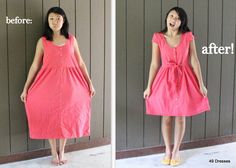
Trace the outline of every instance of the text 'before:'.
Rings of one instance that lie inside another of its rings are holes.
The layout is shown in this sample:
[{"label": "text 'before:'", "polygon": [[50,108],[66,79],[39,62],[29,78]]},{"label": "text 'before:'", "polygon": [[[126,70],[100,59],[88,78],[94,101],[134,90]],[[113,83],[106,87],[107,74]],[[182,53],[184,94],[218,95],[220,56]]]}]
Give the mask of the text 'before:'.
[{"label": "text 'before:'", "polygon": [[6,17],[6,24],[32,24],[32,19],[27,18],[29,19],[22,18],[22,19],[18,16],[17,16],[14,18],[9,18],[7,15]]}]

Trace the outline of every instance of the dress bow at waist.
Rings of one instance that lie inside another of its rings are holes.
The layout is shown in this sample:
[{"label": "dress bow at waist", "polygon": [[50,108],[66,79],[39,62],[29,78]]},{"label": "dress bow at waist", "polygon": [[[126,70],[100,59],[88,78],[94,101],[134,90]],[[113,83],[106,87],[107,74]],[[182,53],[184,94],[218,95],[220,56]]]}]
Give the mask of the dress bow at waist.
[{"label": "dress bow at waist", "polygon": [[169,62],[165,65],[169,68],[168,76],[169,90],[170,88],[173,92],[172,88],[173,89],[176,91],[178,91],[179,90],[182,77],[183,71],[183,66],[182,64],[178,64],[175,62]]}]

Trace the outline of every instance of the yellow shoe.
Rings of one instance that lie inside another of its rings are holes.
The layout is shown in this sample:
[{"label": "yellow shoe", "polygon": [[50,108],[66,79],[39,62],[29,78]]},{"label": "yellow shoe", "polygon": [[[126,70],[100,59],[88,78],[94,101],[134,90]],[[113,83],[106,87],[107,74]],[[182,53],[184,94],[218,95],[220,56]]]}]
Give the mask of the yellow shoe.
[{"label": "yellow shoe", "polygon": [[181,164],[181,159],[176,160],[172,159],[170,161],[170,165],[173,166],[177,166]]},{"label": "yellow shoe", "polygon": [[161,163],[165,165],[170,165],[171,159],[169,159],[165,157],[165,158],[161,160]]}]

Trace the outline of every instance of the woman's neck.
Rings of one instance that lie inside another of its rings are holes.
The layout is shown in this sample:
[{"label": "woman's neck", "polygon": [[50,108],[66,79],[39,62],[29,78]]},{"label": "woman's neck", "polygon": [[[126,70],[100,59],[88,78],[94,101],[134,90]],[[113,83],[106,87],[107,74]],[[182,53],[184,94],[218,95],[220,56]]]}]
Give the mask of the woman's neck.
[{"label": "woman's neck", "polygon": [[166,33],[167,36],[172,37],[177,37],[175,36],[179,35],[179,31],[178,30],[172,31],[173,30],[168,30]]},{"label": "woman's neck", "polygon": [[61,35],[60,31],[53,31],[53,36],[56,37],[60,37]]}]

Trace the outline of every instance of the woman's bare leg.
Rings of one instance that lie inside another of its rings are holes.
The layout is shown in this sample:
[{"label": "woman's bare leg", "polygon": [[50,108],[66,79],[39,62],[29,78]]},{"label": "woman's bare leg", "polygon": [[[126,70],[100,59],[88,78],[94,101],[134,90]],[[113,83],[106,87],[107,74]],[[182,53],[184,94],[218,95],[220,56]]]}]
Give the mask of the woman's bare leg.
[{"label": "woman's bare leg", "polygon": [[174,145],[172,152],[172,159],[177,160],[175,159],[180,159],[179,150],[185,131],[186,119],[185,117],[175,117],[175,130]]},{"label": "woman's bare leg", "polygon": [[162,119],[162,133],[166,149],[165,150],[165,157],[169,159],[171,158],[171,143],[172,127],[172,117],[170,116],[163,116]]},{"label": "woman's bare leg", "polygon": [[64,164],[68,161],[64,158],[64,156],[65,147],[67,139],[60,139],[59,142],[59,156],[60,164]]},{"label": "woman's bare leg", "polygon": [[59,160],[58,156],[56,143],[56,139],[49,139],[48,138],[51,149],[51,153],[53,158],[52,160],[52,163],[57,165],[58,163],[59,165]]}]

